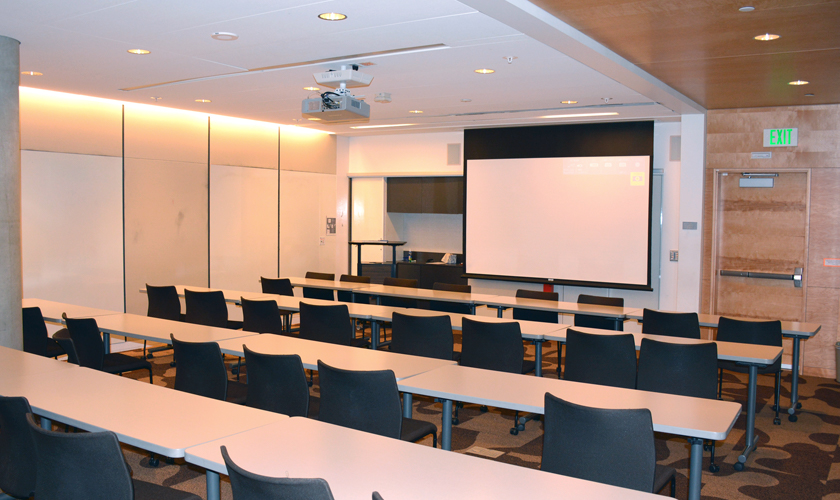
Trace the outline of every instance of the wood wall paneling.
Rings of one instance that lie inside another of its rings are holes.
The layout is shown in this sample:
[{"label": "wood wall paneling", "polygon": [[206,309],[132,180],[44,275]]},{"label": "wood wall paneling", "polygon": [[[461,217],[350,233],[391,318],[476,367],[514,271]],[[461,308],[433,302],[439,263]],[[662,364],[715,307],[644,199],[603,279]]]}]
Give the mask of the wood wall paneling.
[{"label": "wood wall paneling", "polygon": [[840,259],[840,168],[822,168],[812,170],[812,207],[809,262],[807,266],[809,286],[829,288],[840,288],[840,267],[828,267],[824,265],[824,258]]}]

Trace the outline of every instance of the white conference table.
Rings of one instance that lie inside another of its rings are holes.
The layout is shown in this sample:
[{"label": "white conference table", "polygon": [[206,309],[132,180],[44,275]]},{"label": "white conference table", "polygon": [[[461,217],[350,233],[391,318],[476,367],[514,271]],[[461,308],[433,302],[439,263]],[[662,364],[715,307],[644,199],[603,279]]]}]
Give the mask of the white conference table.
[{"label": "white conference table", "polygon": [[757,443],[755,436],[755,423],[757,392],[757,372],[759,367],[763,367],[774,363],[781,357],[783,351],[781,347],[725,342],[637,333],[621,332],[591,328],[575,327],[565,324],[563,329],[546,335],[546,340],[554,340],[562,343],[566,342],[567,329],[572,329],[592,334],[606,335],[627,334],[633,335],[636,349],[640,348],[642,339],[646,338],[657,341],[681,344],[702,344],[713,342],[717,345],[718,360],[731,361],[748,367],[748,386],[745,448],[738,458],[737,470],[741,470],[749,455],[755,448]]},{"label": "white conference table", "polygon": [[[414,500],[418,498],[433,498],[441,500],[520,498],[544,498],[555,494],[567,498],[598,500],[619,499],[636,500],[661,498],[652,494],[602,484],[419,445],[300,417],[292,418],[187,449],[185,461],[206,469],[208,491],[218,491],[219,474],[228,474],[219,448],[224,444],[234,462],[250,472],[271,477],[324,478],[336,499],[370,500],[372,491],[378,491],[385,500]],[[359,468],[360,464],[372,464],[376,473],[367,473]],[[208,500],[218,500],[217,496],[208,496]]]},{"label": "white conference table", "polygon": [[634,308],[589,304],[544,300],[529,298],[506,296],[488,296],[487,300],[482,300],[481,303],[497,309],[497,315],[501,317],[505,308],[520,308],[541,311],[557,312],[559,314],[583,314],[613,319],[617,325],[623,323],[629,313],[638,310]]},{"label": "white conference table", "polygon": [[23,352],[23,351],[0,346],[0,367],[2,367],[2,379],[22,378],[45,373],[66,371],[78,368],[77,366],[66,362],[33,354]]},{"label": "white conference table", "polygon": [[441,439],[442,448],[451,449],[451,420],[453,400],[540,414],[544,414],[544,397],[547,392],[567,401],[586,406],[604,408],[648,408],[651,412],[654,431],[687,437],[691,446],[690,459],[689,500],[698,500],[700,496],[703,439],[722,440],[728,435],[741,411],[741,405],[733,402],[688,397],[588,384],[457,366],[447,366],[400,381],[398,385],[400,391],[443,399]]},{"label": "white conference table", "polygon": [[[782,331],[783,336],[792,339],[793,350],[791,367],[792,375],[790,406],[787,411],[791,422],[796,422],[798,418],[795,411],[802,407],[798,400],[798,389],[801,340],[806,340],[816,335],[821,330],[821,325],[816,323],[781,321]],[[717,329],[721,315],[699,313],[698,318],[701,327]],[[640,322],[643,318],[643,309],[637,309],[627,315],[627,319],[633,319]],[[727,316],[733,319],[748,321],[769,321],[760,319],[732,316]]]},{"label": "white conference table", "polygon": [[56,324],[62,324],[62,314],[66,313],[67,317],[72,318],[85,318],[106,316],[109,315],[122,314],[122,311],[115,311],[77,305],[34,298],[24,298],[22,302],[22,307],[39,307],[44,318],[48,322]]}]

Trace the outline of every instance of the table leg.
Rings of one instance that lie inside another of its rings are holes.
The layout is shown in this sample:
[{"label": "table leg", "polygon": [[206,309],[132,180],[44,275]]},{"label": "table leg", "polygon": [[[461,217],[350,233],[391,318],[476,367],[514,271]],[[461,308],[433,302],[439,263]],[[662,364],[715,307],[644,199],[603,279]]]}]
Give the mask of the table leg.
[{"label": "table leg", "polygon": [[380,336],[380,326],[379,321],[371,320],[371,349],[375,350],[378,349]]},{"label": "table leg", "polygon": [[412,418],[412,402],[413,396],[411,393],[405,392],[403,395],[403,418]]},{"label": "table leg", "polygon": [[110,334],[106,332],[102,332],[103,341],[104,349],[105,354],[110,354],[111,350],[110,341]]},{"label": "table leg", "polygon": [[689,438],[688,441],[691,447],[690,452],[689,484],[688,497],[689,500],[699,500],[701,487],[703,451],[703,440],[699,438]]},{"label": "table leg", "polygon": [[206,480],[207,500],[220,500],[220,481],[219,474],[215,472],[210,470],[206,470]]},{"label": "table leg", "polygon": [[744,465],[749,455],[755,448],[756,443],[754,430],[755,425],[757,382],[757,375],[758,365],[750,364],[749,370],[747,406],[746,436],[745,441],[746,445],[744,451],[738,456],[738,461],[735,465],[736,470],[743,470]]},{"label": "table leg", "polygon": [[475,303],[471,303],[470,306],[470,313],[471,315],[475,315],[476,313],[476,307]]},{"label": "table leg", "polygon": [[452,400],[444,399],[442,401],[443,405],[442,414],[441,437],[441,449],[446,450],[451,450],[452,417],[453,405]]},{"label": "table leg", "polygon": [[40,420],[41,429],[42,428],[48,430],[52,430],[52,420],[42,416]]},{"label": "table leg", "polygon": [[392,249],[392,263],[391,276],[392,278],[396,278],[397,271],[396,251],[396,247],[395,245],[391,245]]},{"label": "table leg", "polygon": [[540,377],[542,376],[542,345],[544,342],[544,340],[534,340],[533,343],[535,347],[535,376]]},{"label": "table leg", "polygon": [[504,307],[500,306],[492,306],[495,307],[497,310],[497,316],[498,318],[502,318],[503,316]]},{"label": "table leg", "polygon": [[356,245],[357,249],[357,275],[355,276],[362,276],[362,257],[361,253],[362,245]]},{"label": "table leg", "polygon": [[794,423],[797,419],[796,410],[802,406],[798,402],[798,387],[799,371],[800,349],[800,338],[796,336],[792,337],[793,345],[792,372],[791,401],[788,411],[789,415],[789,420]]}]

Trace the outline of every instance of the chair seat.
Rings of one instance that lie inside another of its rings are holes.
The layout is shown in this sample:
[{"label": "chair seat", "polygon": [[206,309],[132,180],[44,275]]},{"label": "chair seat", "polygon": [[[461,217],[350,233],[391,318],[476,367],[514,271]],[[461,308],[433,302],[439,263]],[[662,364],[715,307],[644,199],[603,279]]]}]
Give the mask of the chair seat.
[{"label": "chair seat", "polygon": [[452,360],[456,362],[456,363],[460,363],[461,357],[461,352],[459,351],[453,351],[452,358]]},{"label": "chair seat", "polygon": [[317,420],[320,408],[320,397],[310,395],[309,400],[309,404],[307,418]]},{"label": "chair seat", "polygon": [[243,325],[243,321],[228,320],[227,324],[227,328],[230,329],[239,330],[237,329],[242,329]]},{"label": "chair seat", "polygon": [[437,434],[437,428],[435,424],[421,420],[403,417],[400,437],[401,441],[414,442],[428,435],[433,436],[433,441],[436,448]]},{"label": "chair seat", "polygon": [[227,390],[226,401],[237,404],[245,404],[247,397],[247,384],[229,380]]},{"label": "chair seat", "polygon": [[654,484],[653,493],[655,494],[661,491],[669,481],[676,477],[676,472],[674,468],[667,466],[656,464],[654,475]]},{"label": "chair seat", "polygon": [[132,479],[135,495],[135,500],[201,500],[201,497],[184,491],[166,487],[153,483]]},{"label": "chair seat", "polygon": [[535,371],[536,365],[535,361],[528,360],[524,360],[523,362],[522,369],[522,373],[525,374]]},{"label": "chair seat", "polygon": [[61,355],[66,354],[65,350],[60,346],[56,340],[52,339],[48,339],[47,346],[47,357],[56,357]]},{"label": "chair seat", "polygon": [[369,348],[370,346],[370,342],[368,339],[364,338],[353,338],[350,342],[350,346],[354,347],[358,347]]},{"label": "chair seat", "polygon": [[[728,361],[718,360],[718,368],[739,373],[749,373],[749,366],[741,365],[733,361]],[[775,374],[781,370],[781,359],[775,363],[764,367],[759,367],[757,371],[758,374]]]},{"label": "chair seat", "polygon": [[113,353],[104,355],[102,371],[109,373],[119,373],[141,369],[146,369],[151,371],[151,364],[145,360],[121,353]]}]

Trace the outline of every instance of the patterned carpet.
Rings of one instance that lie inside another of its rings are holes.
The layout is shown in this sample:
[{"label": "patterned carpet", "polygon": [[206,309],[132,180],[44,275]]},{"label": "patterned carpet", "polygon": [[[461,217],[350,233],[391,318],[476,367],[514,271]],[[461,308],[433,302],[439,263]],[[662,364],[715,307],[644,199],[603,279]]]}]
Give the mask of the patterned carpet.
[{"label": "patterned carpet", "polygon": [[[813,377],[800,377],[800,399],[802,406],[797,423],[789,422],[784,412],[780,426],[773,425],[773,376],[759,376],[756,434],[759,446],[750,457],[743,472],[733,470],[739,451],[743,449],[745,411],[726,441],[717,443],[716,458],[721,470],[714,474],[708,472],[709,453],[705,453],[702,494],[703,499],[840,499],[840,385],[833,380]],[[453,451],[532,468],[539,468],[542,444],[541,422],[532,421],[516,436],[510,434],[514,413],[491,408],[485,414],[476,405],[466,405],[460,413],[460,425],[453,427]],[[161,460],[159,468],[149,468],[148,453],[124,445],[127,458],[137,478],[186,490],[205,496],[204,471],[179,460],[170,465]],[[677,498],[687,498],[688,447],[685,439],[663,435],[657,437],[658,462],[677,468]],[[153,362],[155,384],[173,387],[176,368],[170,368],[171,350],[155,354]],[[744,402],[746,398],[746,375],[727,373],[724,380],[723,399]],[[442,406],[415,396],[414,401],[414,417],[440,424]],[[557,343],[550,343],[544,347],[544,375],[557,378]],[[789,402],[790,374],[784,373],[782,389],[782,408],[786,409]],[[230,487],[225,478],[222,484],[222,499],[231,499]],[[143,380],[145,372],[137,372],[133,377]],[[421,444],[431,446],[430,438]],[[313,393],[317,393],[317,375]],[[139,351],[128,354],[140,355]]]}]

